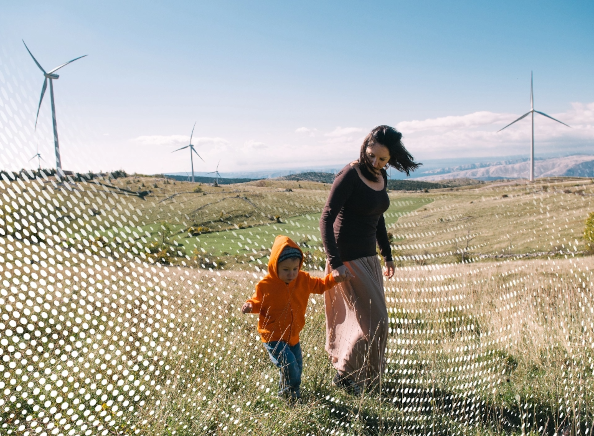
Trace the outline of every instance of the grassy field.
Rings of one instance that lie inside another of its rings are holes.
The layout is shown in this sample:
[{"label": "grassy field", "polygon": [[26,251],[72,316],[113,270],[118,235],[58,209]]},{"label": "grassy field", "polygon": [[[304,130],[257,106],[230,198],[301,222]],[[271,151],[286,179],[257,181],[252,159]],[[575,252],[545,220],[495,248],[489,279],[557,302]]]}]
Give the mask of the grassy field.
[{"label": "grassy field", "polygon": [[145,200],[102,185],[3,181],[0,250],[0,373],[0,433],[19,435],[115,435],[288,434],[292,435],[485,434],[591,434],[594,417],[594,305],[592,292],[594,260],[587,252],[582,236],[584,221],[593,208],[594,186],[588,179],[549,179],[528,185],[491,183],[418,193],[393,193],[386,217],[398,265],[395,277],[384,284],[390,319],[387,370],[380,390],[356,398],[330,386],[333,373],[324,350],[324,312],[322,296],[312,297],[302,338],[304,356],[303,403],[292,407],[276,397],[277,375],[256,335],[254,315],[242,315],[238,310],[264,272],[269,247],[276,233],[289,234],[311,254],[308,269],[319,276],[323,258],[319,243],[318,219],[330,185],[292,181],[262,181],[220,188],[146,177],[132,177],[103,182],[133,191],[152,190]]}]

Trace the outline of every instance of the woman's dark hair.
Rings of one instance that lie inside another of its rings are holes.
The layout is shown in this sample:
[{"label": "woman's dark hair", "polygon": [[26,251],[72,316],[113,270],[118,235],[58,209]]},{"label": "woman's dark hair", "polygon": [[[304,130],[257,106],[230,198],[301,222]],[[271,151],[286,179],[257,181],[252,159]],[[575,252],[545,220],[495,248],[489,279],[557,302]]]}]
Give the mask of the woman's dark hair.
[{"label": "woman's dark hair", "polygon": [[398,170],[404,172],[408,175],[422,164],[413,161],[413,156],[409,153],[401,142],[402,134],[392,127],[385,125],[375,127],[366,137],[361,147],[359,160],[361,173],[366,178],[373,181],[378,181],[377,175],[374,173],[372,164],[369,159],[366,152],[367,147],[376,144],[384,145],[388,150],[391,157],[387,164]]}]

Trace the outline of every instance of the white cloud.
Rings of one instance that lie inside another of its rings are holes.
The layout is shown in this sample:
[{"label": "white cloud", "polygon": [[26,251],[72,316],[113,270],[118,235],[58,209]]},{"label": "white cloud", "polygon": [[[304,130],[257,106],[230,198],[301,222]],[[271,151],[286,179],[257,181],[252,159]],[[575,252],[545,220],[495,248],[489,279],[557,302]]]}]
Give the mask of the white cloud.
[{"label": "white cloud", "polygon": [[333,131],[325,134],[323,136],[335,138],[338,137],[346,137],[351,136],[354,134],[359,133],[363,131],[363,129],[355,127],[336,127]]},{"label": "white cloud", "polygon": [[553,117],[558,119],[562,121],[571,126],[584,125],[588,125],[592,126],[594,123],[594,102],[586,104],[577,102],[571,103],[572,107],[573,108],[564,114],[559,114],[559,117],[552,115]]},{"label": "white cloud", "polygon": [[336,127],[333,131],[323,134],[327,139],[324,140],[323,143],[328,144],[337,144],[345,145],[343,144],[361,145],[364,135],[362,128],[354,127]]},{"label": "white cloud", "polygon": [[[396,126],[403,132],[405,145],[413,155],[419,154],[425,158],[442,158],[464,156],[489,156],[527,154],[529,152],[531,137],[531,129],[530,116],[500,132],[497,130],[518,118],[522,114],[500,114],[488,112],[478,112],[462,116],[437,118],[420,121],[404,121]],[[572,108],[564,113],[550,113],[549,115],[572,126],[569,128],[536,113],[535,117],[535,153],[544,152],[574,153],[581,152],[592,153],[594,142],[594,103],[572,103]]]},{"label": "white cloud", "polygon": [[268,147],[265,143],[256,141],[254,140],[249,140],[244,143],[244,147],[257,150],[264,149],[268,148]]},{"label": "white cloud", "polygon": [[[226,139],[218,137],[197,137],[192,141],[195,146],[208,146],[223,147],[228,145],[230,143]],[[189,137],[188,140],[189,142]]]},{"label": "white cloud", "polygon": [[295,133],[300,134],[305,134],[311,137],[315,136],[316,132],[317,134],[317,129],[313,128],[301,127],[297,129],[296,128]]},{"label": "white cloud", "polygon": [[481,111],[461,116],[449,116],[437,118],[422,120],[404,121],[397,124],[395,128],[404,134],[430,130],[447,130],[465,128],[471,128],[481,126],[489,125],[509,120],[513,120],[513,115],[507,114],[501,114],[485,111]]},{"label": "white cloud", "polygon": [[[168,136],[156,135],[150,136],[140,136],[132,140],[135,142],[149,146],[173,146],[188,145],[190,140],[190,136],[180,135],[170,135]],[[217,137],[194,137],[192,140],[194,146],[221,145],[225,145],[229,142],[223,138]]]},{"label": "white cloud", "polygon": [[132,140],[135,142],[137,142],[143,145],[154,146],[177,145],[184,143],[186,146],[189,141],[189,136],[179,135],[171,135],[167,136],[155,135],[150,136],[140,136]]}]

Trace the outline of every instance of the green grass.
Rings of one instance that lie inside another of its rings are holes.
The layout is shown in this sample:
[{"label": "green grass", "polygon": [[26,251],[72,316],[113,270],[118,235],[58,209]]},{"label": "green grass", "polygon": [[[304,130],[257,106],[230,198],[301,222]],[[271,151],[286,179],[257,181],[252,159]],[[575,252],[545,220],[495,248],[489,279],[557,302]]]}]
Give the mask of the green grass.
[{"label": "green grass", "polygon": [[[186,254],[191,254],[196,248],[204,250],[214,255],[220,256],[225,252],[231,254],[246,252],[251,252],[255,249],[262,250],[270,249],[275,237],[280,234],[291,237],[295,242],[311,240],[315,246],[321,242],[319,228],[320,213],[283,218],[281,223],[269,223],[249,228],[229,230],[218,232],[206,233],[196,237],[187,237],[183,235],[177,235],[172,238],[185,248]],[[392,197],[390,209],[384,214],[387,225],[393,224],[401,217],[431,202],[429,198],[412,198],[402,199]],[[143,229],[151,233],[158,233],[161,226],[155,225],[143,227]],[[184,230],[183,226],[171,226],[175,233]]]},{"label": "green grass", "polygon": [[[381,392],[355,398],[331,386],[333,371],[324,349],[325,325],[323,296],[312,297],[301,338],[305,362],[303,379],[304,403],[292,408],[275,396],[277,375],[256,335],[256,317],[238,312],[263,273],[267,253],[276,234],[288,234],[316,257],[307,268],[320,268],[318,220],[329,186],[310,182],[265,182],[221,188],[203,187],[207,195],[187,193],[193,186],[140,176],[114,182],[133,189],[158,185],[146,200],[101,191],[82,183],[77,190],[21,183],[0,186],[4,199],[2,216],[5,235],[0,238],[0,322],[1,342],[0,434],[93,434],[216,435],[220,434],[355,435],[427,434],[493,435],[552,434],[571,427],[572,434],[591,432],[594,418],[594,299],[592,292],[594,257],[581,252],[584,221],[594,207],[594,184],[581,180],[540,181],[530,186],[489,184],[424,193],[391,195],[391,207],[385,216],[401,261],[394,278],[384,284],[390,322],[387,371]],[[159,237],[181,252],[166,264],[155,264],[135,253]],[[214,231],[190,239],[179,233],[195,223]],[[22,231],[33,223],[48,235],[38,243]],[[452,251],[467,244],[470,262],[461,264]],[[210,271],[204,256],[222,257],[227,263]],[[187,259],[197,247],[207,252],[198,260]],[[108,245],[94,240],[103,234]],[[537,258],[519,257],[533,252]],[[91,207],[101,213],[91,217]]]}]

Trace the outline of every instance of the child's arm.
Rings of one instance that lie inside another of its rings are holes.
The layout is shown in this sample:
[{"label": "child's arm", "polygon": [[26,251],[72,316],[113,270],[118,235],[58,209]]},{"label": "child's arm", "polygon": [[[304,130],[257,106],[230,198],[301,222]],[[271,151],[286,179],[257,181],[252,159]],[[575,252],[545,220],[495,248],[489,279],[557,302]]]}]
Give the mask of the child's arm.
[{"label": "child's arm", "polygon": [[244,303],[241,309],[242,313],[259,313],[261,308],[262,300],[262,291],[260,286],[256,284],[256,288],[253,296]]},{"label": "child's arm", "polygon": [[309,279],[309,287],[310,293],[321,294],[335,286],[337,282],[332,274],[328,274],[323,278],[311,277],[308,273]]}]

